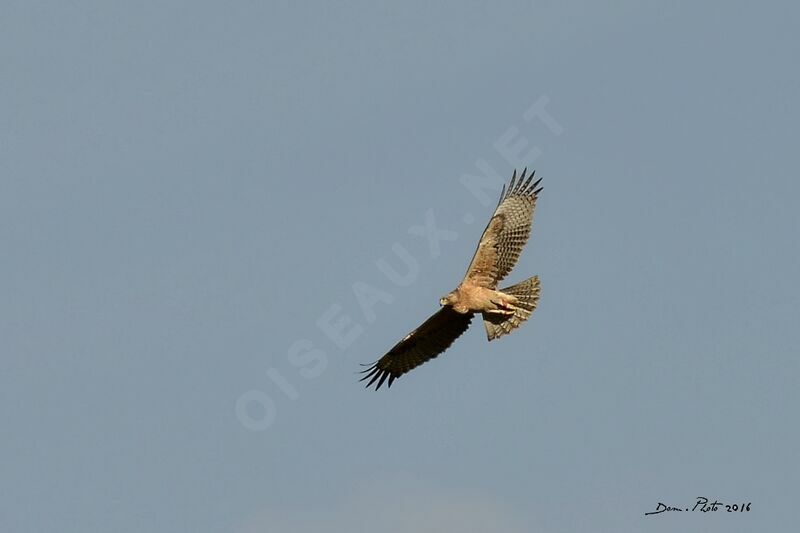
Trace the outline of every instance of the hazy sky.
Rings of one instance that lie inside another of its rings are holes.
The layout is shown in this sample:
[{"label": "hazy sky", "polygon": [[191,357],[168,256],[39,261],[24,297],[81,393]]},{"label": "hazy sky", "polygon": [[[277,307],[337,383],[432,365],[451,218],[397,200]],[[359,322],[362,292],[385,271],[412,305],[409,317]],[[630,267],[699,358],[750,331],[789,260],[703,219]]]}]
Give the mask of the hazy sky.
[{"label": "hazy sky", "polygon": [[[486,532],[780,532],[796,528],[800,446],[798,387],[800,380],[800,233],[798,165],[800,10],[794,3],[672,2],[440,2],[339,2],[135,2],[3,0],[0,4],[0,417],[0,530],[7,532]],[[544,177],[532,238],[508,283],[539,274],[543,297],[531,321],[512,335],[488,344],[479,320],[447,353],[378,392],[362,389],[357,373],[438,308],[438,299],[459,282],[504,180],[526,163]],[[658,503],[691,508],[699,495],[727,503],[752,502],[750,512],[674,512],[645,517]]]}]

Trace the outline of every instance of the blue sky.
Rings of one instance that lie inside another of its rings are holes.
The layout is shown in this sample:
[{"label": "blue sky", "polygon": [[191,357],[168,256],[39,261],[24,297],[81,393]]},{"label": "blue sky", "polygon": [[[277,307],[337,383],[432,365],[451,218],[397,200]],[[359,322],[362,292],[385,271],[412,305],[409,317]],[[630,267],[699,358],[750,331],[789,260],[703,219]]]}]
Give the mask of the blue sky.
[{"label": "blue sky", "polygon": [[[788,531],[796,522],[794,498],[800,480],[798,427],[800,219],[797,214],[798,9],[794,4],[614,2],[372,3],[6,1],[0,7],[0,317],[2,368],[0,375],[0,530],[9,531],[107,532],[455,531],[544,532]],[[504,180],[525,164],[544,178],[532,238],[508,283],[539,274],[543,296],[534,317],[516,333],[488,345],[479,321],[445,354],[376,393],[357,383],[359,364],[374,361],[438,307],[438,299],[459,282]],[[699,495],[727,503],[753,502],[749,513],[669,513],[645,517],[659,503],[691,507]]]}]

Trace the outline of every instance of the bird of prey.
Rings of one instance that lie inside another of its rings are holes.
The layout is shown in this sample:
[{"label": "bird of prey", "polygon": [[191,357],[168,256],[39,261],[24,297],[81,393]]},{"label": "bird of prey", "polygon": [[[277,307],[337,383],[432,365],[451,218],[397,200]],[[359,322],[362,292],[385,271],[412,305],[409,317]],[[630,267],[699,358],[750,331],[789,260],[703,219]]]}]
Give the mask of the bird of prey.
[{"label": "bird of prey", "polygon": [[497,284],[510,273],[529,237],[537,198],[542,189],[539,185],[541,178],[533,182],[534,172],[526,178],[526,168],[518,179],[515,169],[508,187],[504,186],[496,209],[483,233],[465,276],[457,288],[440,299],[441,308],[417,328],[403,338],[385,355],[362,372],[361,382],[368,379],[367,388],[375,382],[377,391],[388,378],[388,387],[399,377],[443,352],[465,331],[476,313],[481,313],[489,342],[509,333],[528,319],[536,307],[539,299],[540,287],[538,275],[498,291]]}]

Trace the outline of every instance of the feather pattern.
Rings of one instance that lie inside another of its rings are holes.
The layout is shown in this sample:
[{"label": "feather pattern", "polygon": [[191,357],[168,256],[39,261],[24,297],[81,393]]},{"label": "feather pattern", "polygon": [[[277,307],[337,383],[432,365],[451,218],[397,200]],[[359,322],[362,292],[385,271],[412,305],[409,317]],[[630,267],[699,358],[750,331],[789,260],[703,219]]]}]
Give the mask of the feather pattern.
[{"label": "feather pattern", "polygon": [[539,277],[537,275],[522,282],[510,287],[501,290],[501,292],[512,295],[517,297],[518,301],[515,305],[514,314],[509,316],[503,315],[483,313],[484,324],[487,334],[488,340],[491,341],[509,333],[518,327],[530,317],[538,304],[540,293]]},{"label": "feather pattern", "polygon": [[524,169],[518,180],[515,170],[508,188],[503,188],[498,205],[485,230],[466,273],[464,280],[485,287],[494,289],[500,281],[508,275],[515,265],[530,235],[537,196],[542,189],[540,186],[541,178],[533,182],[534,171],[526,178],[527,169]]}]

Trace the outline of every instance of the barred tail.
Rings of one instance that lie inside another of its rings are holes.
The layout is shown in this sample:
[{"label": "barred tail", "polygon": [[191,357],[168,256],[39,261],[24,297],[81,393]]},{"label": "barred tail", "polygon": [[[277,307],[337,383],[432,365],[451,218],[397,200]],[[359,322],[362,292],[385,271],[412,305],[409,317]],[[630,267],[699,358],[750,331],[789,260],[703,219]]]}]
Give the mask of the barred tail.
[{"label": "barred tail", "polygon": [[532,313],[537,306],[540,294],[540,285],[538,276],[534,276],[526,280],[510,287],[504,289],[500,289],[501,292],[515,296],[518,300],[515,311],[513,315],[483,314],[484,323],[489,341],[509,333],[518,327],[529,318]]}]

